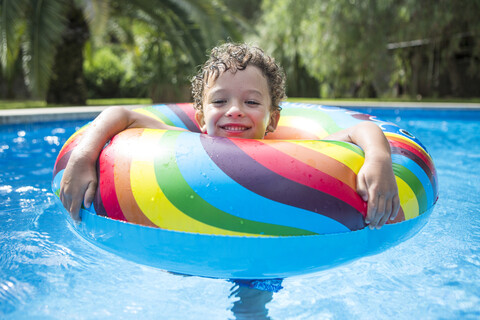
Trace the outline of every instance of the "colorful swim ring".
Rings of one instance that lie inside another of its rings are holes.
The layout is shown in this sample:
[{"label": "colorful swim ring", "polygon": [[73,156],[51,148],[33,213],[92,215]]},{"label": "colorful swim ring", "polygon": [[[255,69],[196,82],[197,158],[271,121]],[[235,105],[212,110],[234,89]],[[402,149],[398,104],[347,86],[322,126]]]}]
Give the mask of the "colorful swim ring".
[{"label": "colorful swim ring", "polygon": [[[284,103],[278,129],[264,140],[229,139],[201,134],[194,121],[194,110],[191,104],[156,105],[135,110],[173,126],[184,128],[189,132],[145,129],[130,129],[116,135],[103,150],[98,161],[99,184],[92,208],[82,210],[82,223],[72,225],[82,236],[100,246],[129,259],[178,273],[223,278],[281,278],[320,270],[382,251],[412,236],[425,224],[438,196],[437,177],[433,162],[425,147],[413,135],[393,124],[368,115],[335,107],[290,103]],[[355,145],[343,142],[319,140],[330,134],[362,121],[373,121],[382,128],[391,146],[393,167],[399,190],[401,209],[396,219],[378,231],[365,228],[366,203],[356,193],[356,175],[364,162],[363,151]],[[54,167],[52,189],[58,195],[62,176],[70,155],[85,130],[86,126],[76,132],[61,149]]]}]

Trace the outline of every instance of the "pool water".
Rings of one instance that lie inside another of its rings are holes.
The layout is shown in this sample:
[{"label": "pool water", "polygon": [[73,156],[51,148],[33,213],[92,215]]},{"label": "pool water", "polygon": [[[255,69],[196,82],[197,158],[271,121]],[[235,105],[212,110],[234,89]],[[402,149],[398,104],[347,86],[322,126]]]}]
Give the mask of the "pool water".
[{"label": "pool water", "polygon": [[279,292],[271,293],[240,287],[228,280],[181,276],[132,262],[100,249],[79,237],[67,223],[66,216],[58,207],[50,188],[51,173],[56,156],[62,144],[85,121],[0,126],[0,319],[235,319],[364,319],[480,319],[480,111],[390,110],[370,111],[414,133],[432,154],[438,171],[440,190],[440,197],[427,225],[413,238],[378,255],[363,258],[352,263],[317,273],[285,279]]}]

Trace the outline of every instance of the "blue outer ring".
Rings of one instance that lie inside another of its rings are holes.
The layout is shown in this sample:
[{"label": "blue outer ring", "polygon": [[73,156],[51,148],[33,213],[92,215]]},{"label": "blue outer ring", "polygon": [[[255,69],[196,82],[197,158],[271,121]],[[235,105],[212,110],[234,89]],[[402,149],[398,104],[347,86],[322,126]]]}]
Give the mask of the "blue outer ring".
[{"label": "blue outer ring", "polygon": [[[259,279],[282,278],[323,270],[367,256],[382,252],[412,237],[426,224],[434,206],[416,218],[402,222],[384,226],[379,230],[371,230],[367,228],[357,231],[323,235],[283,237],[252,237],[211,235],[180,232],[142,226],[98,216],[81,209],[82,223],[74,223],[71,219],[67,219],[81,237],[106,250],[132,261],[177,273],[217,278],[234,279]],[[57,203],[60,209],[68,215],[58,199]]]}]

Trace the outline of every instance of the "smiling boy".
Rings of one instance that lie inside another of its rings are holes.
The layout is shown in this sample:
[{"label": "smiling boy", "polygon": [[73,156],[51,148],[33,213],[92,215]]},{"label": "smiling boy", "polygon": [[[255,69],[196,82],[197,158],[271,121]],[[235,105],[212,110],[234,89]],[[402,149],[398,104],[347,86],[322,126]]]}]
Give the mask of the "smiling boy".
[{"label": "smiling boy", "polygon": [[[261,49],[243,44],[227,43],[212,50],[209,60],[205,63],[200,72],[192,81],[192,90],[196,112],[195,118],[202,132],[209,135],[230,138],[263,139],[268,132],[272,132],[276,129],[280,116],[280,101],[285,98],[285,77],[282,69],[275,63],[274,59],[265,54]],[[92,203],[97,185],[96,161],[104,145],[117,133],[130,128],[144,128],[174,130],[185,130],[180,128],[169,126],[142,114],[118,107],[112,107],[102,112],[92,123],[71,156],[61,181],[60,198],[64,206],[75,220],[79,220],[79,212],[82,202],[88,208]],[[361,147],[365,153],[365,162],[357,177],[357,191],[368,204],[367,221],[371,228],[383,226],[389,219],[394,220],[399,209],[398,191],[391,164],[390,147],[381,129],[371,122],[364,122],[334,134],[326,138],[354,143]]]}]

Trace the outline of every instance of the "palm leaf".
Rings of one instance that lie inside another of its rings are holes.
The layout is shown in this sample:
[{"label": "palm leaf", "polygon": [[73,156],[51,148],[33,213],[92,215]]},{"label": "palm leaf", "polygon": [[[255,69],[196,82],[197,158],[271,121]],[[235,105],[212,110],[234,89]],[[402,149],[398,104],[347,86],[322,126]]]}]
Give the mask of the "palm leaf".
[{"label": "palm leaf", "polygon": [[155,3],[145,0],[135,0],[128,2],[138,10],[128,13],[135,19],[145,23],[155,30],[159,37],[170,42],[174,51],[181,52],[188,56],[188,60],[193,64],[198,63],[203,53],[202,38],[194,35],[195,30],[193,24],[189,21],[187,16],[184,11],[167,1],[160,1]]},{"label": "palm leaf", "polygon": [[31,5],[27,15],[27,33],[28,41],[24,42],[25,57],[23,61],[26,74],[26,82],[33,94],[40,97],[44,96],[47,90],[52,70],[52,66],[55,55],[56,47],[62,38],[62,33],[65,29],[66,21],[64,14],[66,4],[64,0],[49,1],[47,0],[30,0]]},{"label": "palm leaf", "polygon": [[174,3],[184,10],[188,15],[191,20],[197,23],[208,48],[218,44],[218,42],[227,38],[233,38],[233,40],[238,40],[242,39],[242,35],[239,31],[239,28],[252,31],[244,19],[230,11],[222,2],[207,0],[178,0]]},{"label": "palm leaf", "polygon": [[20,43],[25,27],[24,13],[27,2],[26,0],[19,0],[15,1],[7,0],[0,0],[0,63],[3,75],[9,80],[13,75],[13,72],[20,49]]},{"label": "palm leaf", "polygon": [[109,20],[110,14],[110,0],[76,0],[76,3],[79,8],[83,8],[84,15],[89,26],[91,32],[95,41],[99,42],[102,35],[105,31]]}]

